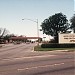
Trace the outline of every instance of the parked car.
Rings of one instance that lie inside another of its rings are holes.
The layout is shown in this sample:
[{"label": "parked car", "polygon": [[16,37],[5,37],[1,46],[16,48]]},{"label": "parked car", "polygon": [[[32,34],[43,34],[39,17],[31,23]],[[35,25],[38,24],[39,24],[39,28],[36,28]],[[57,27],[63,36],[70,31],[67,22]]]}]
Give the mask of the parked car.
[{"label": "parked car", "polygon": [[30,42],[26,42],[26,44],[30,44]]},{"label": "parked car", "polygon": [[20,42],[18,41],[16,42],[13,43],[15,44],[20,44]]}]

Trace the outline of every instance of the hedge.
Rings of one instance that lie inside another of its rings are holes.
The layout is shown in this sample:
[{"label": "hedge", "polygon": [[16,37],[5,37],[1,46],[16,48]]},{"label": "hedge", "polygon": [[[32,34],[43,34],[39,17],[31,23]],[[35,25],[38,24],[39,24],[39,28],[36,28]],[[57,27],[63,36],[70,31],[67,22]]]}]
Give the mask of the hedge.
[{"label": "hedge", "polygon": [[44,48],[75,48],[75,44],[62,44],[54,43],[52,44],[42,44],[41,47]]}]

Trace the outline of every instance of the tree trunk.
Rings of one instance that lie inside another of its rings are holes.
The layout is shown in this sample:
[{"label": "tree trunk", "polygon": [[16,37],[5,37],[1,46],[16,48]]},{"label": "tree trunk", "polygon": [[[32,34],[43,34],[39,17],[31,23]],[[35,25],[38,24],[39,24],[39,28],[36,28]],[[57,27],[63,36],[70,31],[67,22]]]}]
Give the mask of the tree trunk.
[{"label": "tree trunk", "polygon": [[73,30],[74,34],[75,32],[75,27]]}]

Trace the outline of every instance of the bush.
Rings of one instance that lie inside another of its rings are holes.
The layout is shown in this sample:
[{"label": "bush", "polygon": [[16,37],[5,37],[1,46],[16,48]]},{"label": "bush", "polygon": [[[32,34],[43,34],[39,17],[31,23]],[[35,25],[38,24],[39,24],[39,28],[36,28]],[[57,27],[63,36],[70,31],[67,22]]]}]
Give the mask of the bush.
[{"label": "bush", "polygon": [[75,48],[75,44],[62,44],[54,43],[52,44],[42,44],[41,47],[44,48]]}]

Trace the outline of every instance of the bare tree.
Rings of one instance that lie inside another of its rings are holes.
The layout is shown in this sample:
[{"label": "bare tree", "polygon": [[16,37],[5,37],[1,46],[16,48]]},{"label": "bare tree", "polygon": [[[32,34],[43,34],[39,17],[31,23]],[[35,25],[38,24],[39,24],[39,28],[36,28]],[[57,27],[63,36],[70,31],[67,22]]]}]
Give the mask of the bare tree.
[{"label": "bare tree", "polygon": [[2,38],[8,34],[9,32],[9,31],[5,29],[7,28],[0,28],[0,38]]}]

